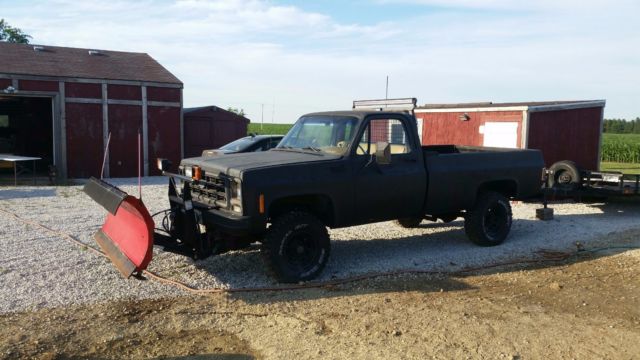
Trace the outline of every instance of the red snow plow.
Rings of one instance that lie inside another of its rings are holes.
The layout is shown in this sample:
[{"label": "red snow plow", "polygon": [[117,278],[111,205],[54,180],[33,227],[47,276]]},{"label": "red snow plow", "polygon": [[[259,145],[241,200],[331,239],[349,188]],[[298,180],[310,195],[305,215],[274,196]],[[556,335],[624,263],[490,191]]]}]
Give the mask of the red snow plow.
[{"label": "red snow plow", "polygon": [[84,188],[84,192],[109,212],[102,227],[94,234],[94,238],[101,248],[116,266],[123,276],[127,278],[144,270],[152,259],[152,250],[154,241],[154,223],[147,209],[141,200],[130,195],[105,181],[92,177]]},{"label": "red snow plow", "polygon": [[[130,195],[115,186],[97,178],[91,178],[83,188],[85,193],[108,211],[104,224],[94,235],[95,240],[116,266],[123,276],[127,278],[146,269],[152,258],[154,245],[160,245],[163,250],[197,259],[201,259],[230,250],[246,247],[249,243],[228,235],[224,236],[212,226],[202,233],[191,197],[191,185],[192,179],[181,175],[162,172],[169,177],[169,194],[170,209],[162,211],[152,216],[140,199]],[[160,229],[156,229],[153,216],[164,215]],[[175,177],[182,181],[182,188],[178,193]]]}]

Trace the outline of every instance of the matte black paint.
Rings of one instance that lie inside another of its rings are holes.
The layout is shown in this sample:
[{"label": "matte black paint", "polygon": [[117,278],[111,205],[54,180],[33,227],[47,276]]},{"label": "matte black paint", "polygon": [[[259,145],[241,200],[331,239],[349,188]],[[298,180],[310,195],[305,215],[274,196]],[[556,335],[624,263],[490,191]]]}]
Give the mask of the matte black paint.
[{"label": "matte black paint", "polygon": [[[271,214],[279,202],[297,199],[294,206],[305,206],[299,202],[314,200],[328,203],[330,207],[320,207],[322,214],[315,214],[325,220],[326,225],[335,228],[401,218],[459,214],[473,205],[479,191],[486,187],[501,192],[513,199],[526,198],[540,193],[543,162],[541,153],[536,150],[523,150],[444,146],[420,146],[415,119],[412,114],[393,112],[344,111],[309,114],[305,116],[317,115],[358,118],[359,123],[354,142],[359,139],[369,120],[374,118],[397,119],[403,123],[412,148],[411,153],[394,155],[390,165],[379,165],[367,155],[355,155],[356,150],[352,143],[344,156],[330,155],[310,151],[277,149],[265,152],[233,154],[217,157],[203,157],[184,159],[181,166],[199,166],[207,173],[241,179],[243,204],[242,222],[246,225],[246,233],[259,234],[265,230]],[[225,210],[193,202],[200,212],[215,212],[216,216],[202,216],[206,224],[238,233],[238,226],[228,226],[238,215]],[[266,215],[258,212],[258,198],[261,193],[265,196]],[[220,222],[220,216],[227,218]]]}]

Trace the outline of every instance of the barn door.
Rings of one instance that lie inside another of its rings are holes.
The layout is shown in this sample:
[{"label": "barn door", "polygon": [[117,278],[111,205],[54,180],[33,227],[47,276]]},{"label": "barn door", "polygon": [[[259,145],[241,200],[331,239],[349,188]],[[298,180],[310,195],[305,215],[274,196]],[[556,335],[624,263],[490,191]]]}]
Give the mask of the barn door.
[{"label": "barn door", "polygon": [[511,148],[517,148],[518,122],[486,122],[484,125],[484,139],[483,146],[488,147]]}]

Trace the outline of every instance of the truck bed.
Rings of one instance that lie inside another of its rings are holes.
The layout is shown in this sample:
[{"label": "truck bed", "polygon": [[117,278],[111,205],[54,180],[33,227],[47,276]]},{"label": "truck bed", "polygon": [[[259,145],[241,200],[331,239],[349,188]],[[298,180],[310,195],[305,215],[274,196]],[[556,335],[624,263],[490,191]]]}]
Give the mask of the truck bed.
[{"label": "truck bed", "polygon": [[512,199],[522,199],[539,194],[541,190],[540,181],[544,164],[541,153],[535,150],[531,150],[445,145],[422,146],[427,174],[427,196],[425,200],[425,214],[436,215],[454,213],[460,209],[468,209],[474,204],[477,192],[483,186],[488,186],[495,190],[508,193]]}]

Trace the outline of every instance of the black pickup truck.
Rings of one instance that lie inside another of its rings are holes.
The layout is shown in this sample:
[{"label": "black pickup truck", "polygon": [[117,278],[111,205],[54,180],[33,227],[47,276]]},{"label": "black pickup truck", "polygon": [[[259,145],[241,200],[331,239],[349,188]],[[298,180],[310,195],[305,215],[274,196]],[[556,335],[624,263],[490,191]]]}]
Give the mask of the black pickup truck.
[{"label": "black pickup truck", "polygon": [[313,279],[323,270],[330,253],[330,241],[327,228],[338,228],[396,219],[400,226],[415,228],[423,219],[449,221],[464,216],[466,234],[471,241],[484,247],[502,244],[510,231],[512,214],[509,200],[526,198],[540,193],[543,161],[540,151],[457,146],[453,145],[422,146],[417,131],[416,120],[411,111],[353,111],[309,113],[301,117],[276,148],[266,152],[233,154],[222,157],[203,157],[182,159],[178,175],[165,172],[170,178],[171,225],[167,229],[171,236],[192,247],[198,257],[259,241],[267,262],[278,280],[284,282],[295,282]]}]

